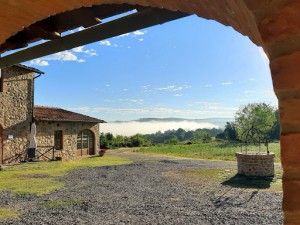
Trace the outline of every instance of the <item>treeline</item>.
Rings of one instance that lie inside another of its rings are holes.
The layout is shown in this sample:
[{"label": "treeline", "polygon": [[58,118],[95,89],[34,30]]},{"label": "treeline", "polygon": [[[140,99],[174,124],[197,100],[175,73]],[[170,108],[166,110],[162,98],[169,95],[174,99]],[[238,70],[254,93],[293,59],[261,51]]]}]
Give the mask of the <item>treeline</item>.
[{"label": "treeline", "polygon": [[101,133],[100,138],[100,148],[111,148],[128,147],[132,147],[149,146],[159,144],[177,144],[180,142],[185,142],[189,144],[203,142],[208,142],[212,140],[212,138],[222,131],[221,129],[198,129],[194,131],[186,131],[181,128],[175,130],[168,130],[164,132],[159,131],[153,134],[145,134],[147,135],[137,134],[129,137],[120,135],[115,136],[111,133]]},{"label": "treeline", "polygon": [[279,110],[265,103],[253,103],[242,107],[236,112],[235,117],[235,121],[226,123],[224,131],[216,135],[216,140],[222,140],[244,142],[254,142],[264,142],[266,143],[278,140],[280,139],[280,129]]}]

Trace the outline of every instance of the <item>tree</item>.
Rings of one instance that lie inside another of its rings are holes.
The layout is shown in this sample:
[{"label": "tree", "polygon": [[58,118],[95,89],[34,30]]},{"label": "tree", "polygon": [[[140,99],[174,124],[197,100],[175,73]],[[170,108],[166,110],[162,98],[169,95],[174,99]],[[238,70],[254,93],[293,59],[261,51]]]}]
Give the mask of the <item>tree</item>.
[{"label": "tree", "polygon": [[186,131],[184,129],[180,128],[178,129],[177,129],[176,133],[176,137],[177,137],[179,141],[183,141],[184,140]]},{"label": "tree", "polygon": [[215,138],[218,140],[225,140],[226,138],[226,136],[224,132],[221,132],[217,134]]},{"label": "tree", "polygon": [[203,143],[207,143],[211,141],[212,139],[212,138],[211,134],[205,131],[201,133],[201,139]]},{"label": "tree", "polygon": [[277,108],[275,111],[275,121],[272,128],[269,133],[270,134],[268,134],[271,140],[279,140],[280,138],[280,120],[279,111]]},{"label": "tree", "polygon": [[169,139],[165,141],[166,144],[175,145],[180,141],[178,140],[177,136],[173,135],[175,136],[170,137]]},{"label": "tree", "polygon": [[103,133],[101,133],[100,136],[100,147],[101,149],[108,148],[108,142],[106,138],[106,135]]},{"label": "tree", "polygon": [[275,111],[273,107],[265,103],[253,103],[242,107],[236,112],[235,119],[235,123],[239,139],[245,142],[257,142],[263,140],[269,139],[268,134],[272,128],[275,121],[275,116],[274,111]]},{"label": "tree", "polygon": [[225,139],[232,141],[236,141],[238,139],[238,135],[235,124],[232,122],[226,122],[224,133]]},{"label": "tree", "polygon": [[141,134],[137,134],[130,137],[131,148],[132,147],[139,147],[145,144],[146,142],[146,141],[143,135]]}]

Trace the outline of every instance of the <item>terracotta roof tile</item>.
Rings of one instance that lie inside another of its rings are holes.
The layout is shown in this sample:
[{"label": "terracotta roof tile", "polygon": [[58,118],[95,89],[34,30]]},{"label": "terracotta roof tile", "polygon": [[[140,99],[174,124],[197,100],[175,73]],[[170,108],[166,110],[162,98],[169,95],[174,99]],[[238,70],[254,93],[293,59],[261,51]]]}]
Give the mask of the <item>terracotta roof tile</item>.
[{"label": "terracotta roof tile", "polygon": [[34,109],[34,116],[37,121],[58,121],[63,122],[61,121],[80,122],[103,123],[107,123],[105,121],[95,118],[81,114],[73,112],[61,108],[42,106],[35,106]]},{"label": "terracotta roof tile", "polygon": [[23,65],[24,64],[17,64],[15,65],[14,66],[28,70],[39,74],[43,74],[45,73],[35,68]]}]

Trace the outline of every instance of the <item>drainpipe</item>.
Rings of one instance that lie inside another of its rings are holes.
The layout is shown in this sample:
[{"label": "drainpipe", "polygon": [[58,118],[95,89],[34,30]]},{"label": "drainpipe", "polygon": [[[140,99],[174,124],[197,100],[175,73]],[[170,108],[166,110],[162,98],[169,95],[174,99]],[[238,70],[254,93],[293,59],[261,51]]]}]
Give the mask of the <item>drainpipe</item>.
[{"label": "drainpipe", "polygon": [[35,79],[41,76],[42,74],[41,73],[39,74],[33,78],[32,89],[32,107],[31,118],[30,131],[31,129],[31,125],[34,121],[34,83]]}]

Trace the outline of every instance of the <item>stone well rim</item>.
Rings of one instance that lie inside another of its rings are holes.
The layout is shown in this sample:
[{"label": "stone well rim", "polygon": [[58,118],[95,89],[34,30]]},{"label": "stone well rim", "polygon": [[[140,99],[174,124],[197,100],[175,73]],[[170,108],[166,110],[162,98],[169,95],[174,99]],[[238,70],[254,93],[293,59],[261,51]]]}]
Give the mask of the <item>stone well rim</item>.
[{"label": "stone well rim", "polygon": [[246,152],[237,152],[234,154],[238,155],[242,155],[257,156],[255,155],[264,156],[271,156],[269,155],[273,156],[274,155],[275,157],[275,153],[271,152],[267,153],[268,152],[259,152],[250,151]]}]

